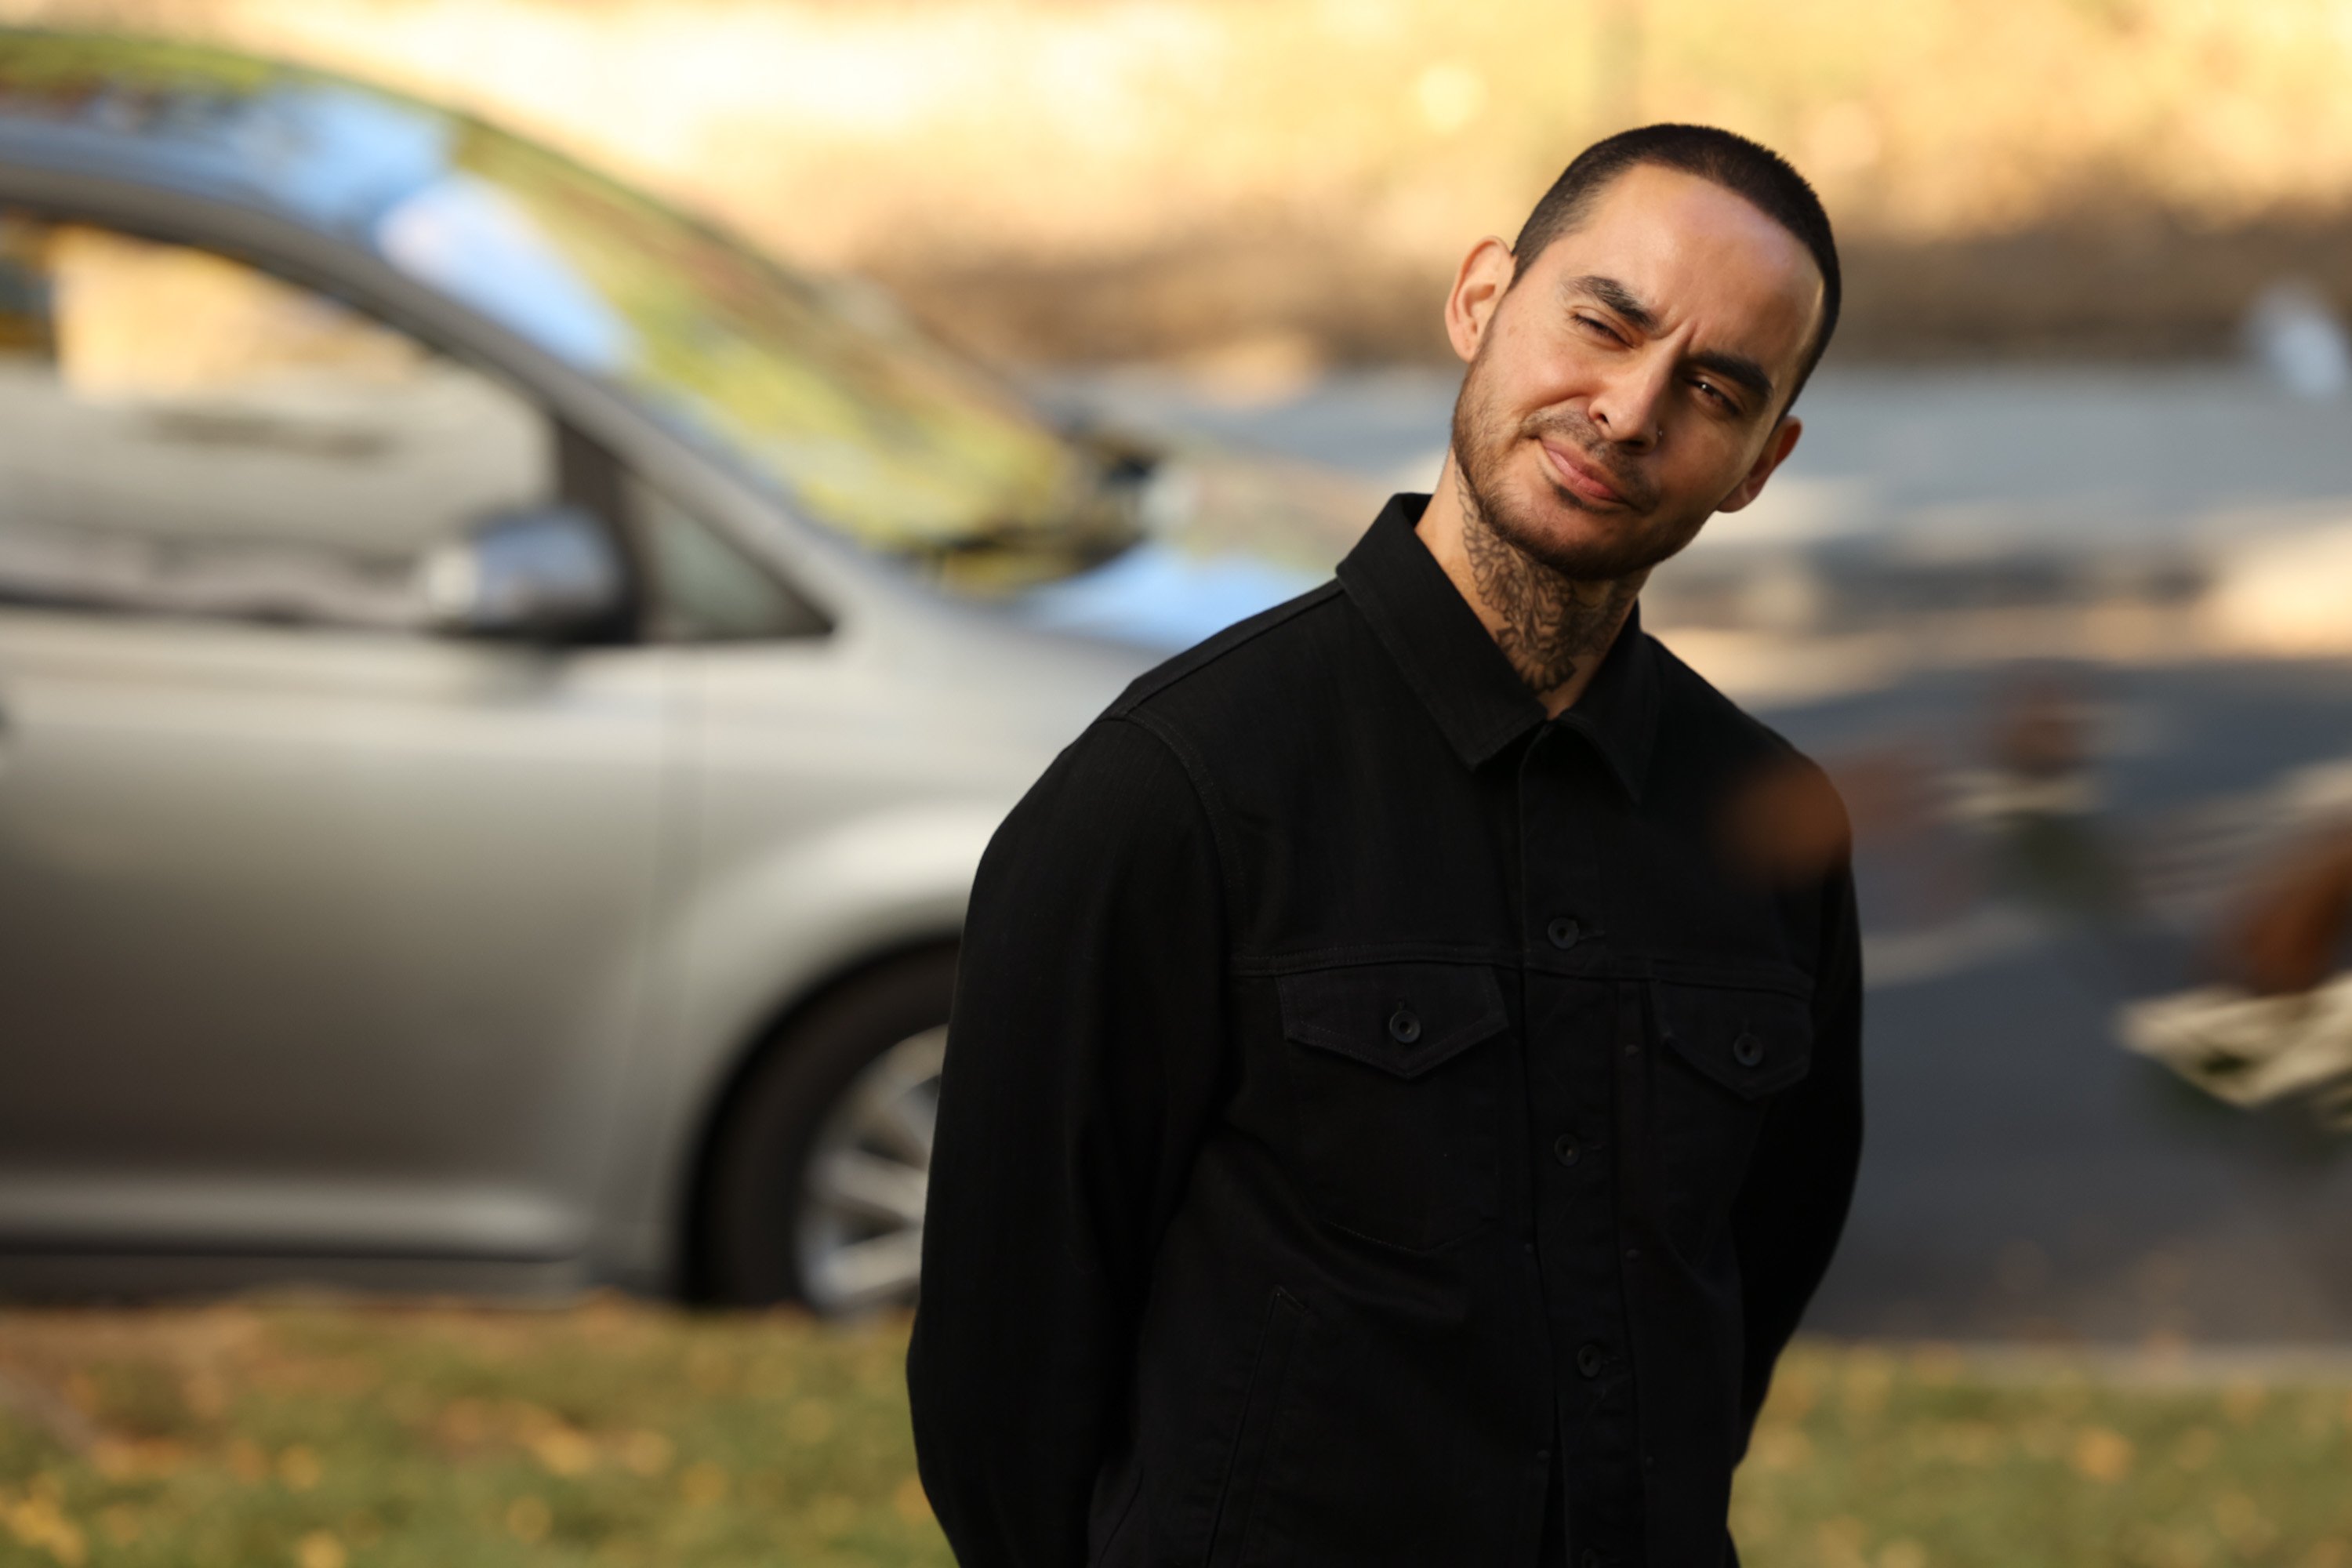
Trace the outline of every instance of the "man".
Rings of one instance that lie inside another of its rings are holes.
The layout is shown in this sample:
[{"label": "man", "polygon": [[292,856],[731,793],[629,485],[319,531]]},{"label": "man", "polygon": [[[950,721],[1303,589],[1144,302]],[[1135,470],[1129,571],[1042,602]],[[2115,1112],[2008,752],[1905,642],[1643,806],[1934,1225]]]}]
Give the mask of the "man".
[{"label": "man", "polygon": [[[1307,1568],[1728,1563],[1728,1488],[1771,1370],[1834,1248],[1859,1152],[1859,963],[1842,812],[1816,772],[1640,631],[1633,601],[1648,574],[1716,513],[1750,503],[1800,437],[1790,406],[1834,327],[1840,280],[1829,226],[1808,185],[1770,152],[1717,130],[1659,125],[1603,141],[1571,163],[1509,247],[1487,238],[1462,264],[1445,307],[1451,342],[1469,365],[1434,495],[1396,497],[1325,587],[1231,629],[1139,680],[1058,760],[1001,829],[978,874],[950,1035],[909,1382],[924,1484],[966,1568],[1293,1563]],[[1756,799],[1811,801],[1784,834],[1753,832]]]}]

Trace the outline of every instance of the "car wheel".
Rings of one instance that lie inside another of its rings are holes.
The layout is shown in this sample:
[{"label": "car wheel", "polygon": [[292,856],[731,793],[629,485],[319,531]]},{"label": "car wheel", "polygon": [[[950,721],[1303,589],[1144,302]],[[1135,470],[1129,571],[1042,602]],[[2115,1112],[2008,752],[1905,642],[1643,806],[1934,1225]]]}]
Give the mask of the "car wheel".
[{"label": "car wheel", "polygon": [[723,1119],[709,1166],[702,1274],[707,1294],[723,1303],[753,1306],[794,1300],[826,1316],[913,1303],[938,1090],[954,973],[953,953],[934,952],[886,964],[818,1002],[768,1045],[743,1080]]}]

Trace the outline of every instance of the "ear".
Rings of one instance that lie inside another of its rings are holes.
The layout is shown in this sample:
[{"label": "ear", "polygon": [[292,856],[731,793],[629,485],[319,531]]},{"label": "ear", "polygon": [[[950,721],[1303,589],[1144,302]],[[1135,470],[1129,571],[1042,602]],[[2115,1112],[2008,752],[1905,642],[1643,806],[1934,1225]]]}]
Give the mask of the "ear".
[{"label": "ear", "polygon": [[1802,432],[1802,421],[1795,416],[1783,416],[1768,438],[1763,449],[1747,474],[1717,507],[1718,513],[1738,511],[1751,503],[1761,491],[1769,477],[1795,448]]},{"label": "ear", "polygon": [[1446,301],[1445,322],[1448,336],[1458,357],[1466,363],[1475,357],[1494,311],[1513,279],[1515,262],[1509,248],[1500,238],[1490,236],[1478,242],[1463,259]]}]

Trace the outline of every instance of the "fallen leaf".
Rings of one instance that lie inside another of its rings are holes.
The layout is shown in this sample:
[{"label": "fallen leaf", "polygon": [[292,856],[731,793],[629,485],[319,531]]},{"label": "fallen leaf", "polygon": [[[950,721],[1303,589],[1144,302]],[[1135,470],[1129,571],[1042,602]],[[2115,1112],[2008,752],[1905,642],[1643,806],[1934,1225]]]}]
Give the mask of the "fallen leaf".
[{"label": "fallen leaf", "polygon": [[552,1526],[551,1509],[541,1498],[531,1495],[516,1498],[506,1510],[504,1521],[508,1532],[517,1540],[529,1544],[543,1541]]},{"label": "fallen leaf", "polygon": [[2124,1436],[2108,1428],[2095,1426],[2084,1428],[2077,1436],[2071,1456],[2074,1469],[2087,1479],[2108,1484],[2118,1480],[2130,1471],[2134,1457],[2134,1446]]},{"label": "fallen leaf", "polygon": [[304,1445],[294,1445],[279,1454],[277,1468],[280,1481],[291,1490],[307,1492],[318,1484],[323,1473],[323,1465],[314,1450]]},{"label": "fallen leaf", "polygon": [[555,1475],[568,1477],[582,1475],[593,1467],[596,1457],[595,1446],[583,1435],[569,1426],[557,1425],[541,1431],[531,1438],[529,1447],[544,1468]]},{"label": "fallen leaf", "polygon": [[621,1451],[623,1462],[632,1471],[642,1476],[652,1477],[665,1472],[672,1462],[674,1448],[670,1439],[663,1434],[649,1429],[630,1433],[623,1442]]},{"label": "fallen leaf", "polygon": [[728,1475],[718,1466],[706,1461],[689,1467],[680,1476],[680,1494],[690,1506],[707,1506],[717,1503],[726,1496],[730,1486]]}]

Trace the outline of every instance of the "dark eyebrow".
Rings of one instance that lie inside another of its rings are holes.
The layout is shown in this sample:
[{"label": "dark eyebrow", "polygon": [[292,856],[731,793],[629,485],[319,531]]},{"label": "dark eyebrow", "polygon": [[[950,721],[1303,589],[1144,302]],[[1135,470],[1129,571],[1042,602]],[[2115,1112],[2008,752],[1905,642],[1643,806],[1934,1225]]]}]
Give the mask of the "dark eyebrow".
[{"label": "dark eyebrow", "polygon": [[1757,362],[1745,356],[1717,352],[1702,352],[1689,356],[1687,363],[1696,368],[1713,373],[1737,384],[1768,403],[1774,390],[1771,379]]},{"label": "dark eyebrow", "polygon": [[1650,331],[1656,325],[1654,316],[1627,288],[1616,279],[1598,275],[1587,275],[1569,280],[1570,289],[1587,294],[1640,331]]},{"label": "dark eyebrow", "polygon": [[[1593,299],[1639,331],[1647,331],[1655,329],[1655,317],[1622,282],[1602,275],[1586,275],[1570,279],[1569,288]],[[1768,404],[1773,392],[1773,382],[1759,363],[1746,356],[1711,351],[1692,354],[1687,361],[1693,367],[1715,374],[1737,384]]]}]

